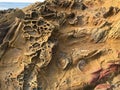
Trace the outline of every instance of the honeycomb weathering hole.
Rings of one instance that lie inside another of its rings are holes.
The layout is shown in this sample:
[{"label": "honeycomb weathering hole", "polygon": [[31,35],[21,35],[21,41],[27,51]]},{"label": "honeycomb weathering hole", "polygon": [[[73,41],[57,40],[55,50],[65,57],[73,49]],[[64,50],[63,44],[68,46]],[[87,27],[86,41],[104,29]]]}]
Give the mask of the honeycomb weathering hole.
[{"label": "honeycomb weathering hole", "polygon": [[43,28],[46,30],[47,30],[47,28]]},{"label": "honeycomb weathering hole", "polygon": [[38,18],[38,13],[36,12],[32,12],[31,14],[32,18]]},{"label": "honeycomb weathering hole", "polygon": [[32,24],[36,24],[38,22],[36,21],[32,21]]},{"label": "honeycomb weathering hole", "polygon": [[44,21],[40,20],[38,22],[38,26],[45,24],[44,23]]},{"label": "honeycomb weathering hole", "polygon": [[25,26],[23,29],[26,31],[31,31],[32,29],[32,27],[30,26]]},{"label": "honeycomb weathering hole", "polygon": [[43,29],[43,27],[40,27],[40,29]]},{"label": "honeycomb weathering hole", "polygon": [[50,26],[50,24],[47,24],[47,26]]},{"label": "honeycomb weathering hole", "polygon": [[37,25],[34,25],[33,28],[36,29],[37,29]]},{"label": "honeycomb weathering hole", "polygon": [[31,21],[29,21],[25,20],[24,23],[26,25],[32,24],[31,23]]}]

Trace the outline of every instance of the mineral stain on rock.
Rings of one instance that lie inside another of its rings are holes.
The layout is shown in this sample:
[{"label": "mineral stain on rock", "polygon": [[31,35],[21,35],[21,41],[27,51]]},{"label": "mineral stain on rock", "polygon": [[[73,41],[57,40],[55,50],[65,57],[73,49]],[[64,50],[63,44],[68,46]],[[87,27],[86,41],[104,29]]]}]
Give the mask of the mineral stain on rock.
[{"label": "mineral stain on rock", "polygon": [[0,90],[120,90],[120,29],[120,9],[119,0],[102,0],[46,0],[43,2],[38,2],[22,9],[11,9],[4,11],[0,11]]}]

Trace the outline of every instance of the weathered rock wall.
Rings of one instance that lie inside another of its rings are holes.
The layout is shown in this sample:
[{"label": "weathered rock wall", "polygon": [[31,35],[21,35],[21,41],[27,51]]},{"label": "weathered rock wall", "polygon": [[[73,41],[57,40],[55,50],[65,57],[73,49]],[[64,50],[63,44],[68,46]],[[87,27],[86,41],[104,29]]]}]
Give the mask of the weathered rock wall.
[{"label": "weathered rock wall", "polygon": [[120,9],[119,0],[102,0],[46,0],[45,2],[39,3],[39,2],[27,7],[22,10],[17,10],[13,12],[3,14],[6,15],[0,19],[0,72],[1,70],[0,77],[0,90],[102,90],[119,90],[120,88],[119,84],[120,84],[119,76],[120,72],[120,13]]}]

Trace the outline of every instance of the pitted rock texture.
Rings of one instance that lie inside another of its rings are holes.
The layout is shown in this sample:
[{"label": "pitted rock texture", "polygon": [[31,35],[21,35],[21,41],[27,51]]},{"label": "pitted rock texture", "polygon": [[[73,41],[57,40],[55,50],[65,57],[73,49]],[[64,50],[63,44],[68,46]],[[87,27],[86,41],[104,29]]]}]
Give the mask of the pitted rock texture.
[{"label": "pitted rock texture", "polygon": [[0,90],[120,90],[120,9],[119,0],[58,0],[46,0],[43,2],[38,2],[22,9],[17,9],[4,12],[0,12]]}]

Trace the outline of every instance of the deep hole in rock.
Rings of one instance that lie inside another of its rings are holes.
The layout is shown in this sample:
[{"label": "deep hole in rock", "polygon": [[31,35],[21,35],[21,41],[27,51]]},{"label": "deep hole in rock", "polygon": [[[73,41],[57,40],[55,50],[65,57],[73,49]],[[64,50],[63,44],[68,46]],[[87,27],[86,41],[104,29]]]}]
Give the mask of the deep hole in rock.
[{"label": "deep hole in rock", "polygon": [[36,29],[37,29],[37,25],[34,25],[33,28]]},{"label": "deep hole in rock", "polygon": [[30,26],[24,26],[23,30],[26,31],[31,31],[32,29],[32,27]]},{"label": "deep hole in rock", "polygon": [[31,15],[32,18],[37,18],[38,17],[38,13],[36,12],[32,12]]},{"label": "deep hole in rock", "polygon": [[45,24],[44,23],[44,21],[43,20],[39,20],[38,22],[38,26]]}]

